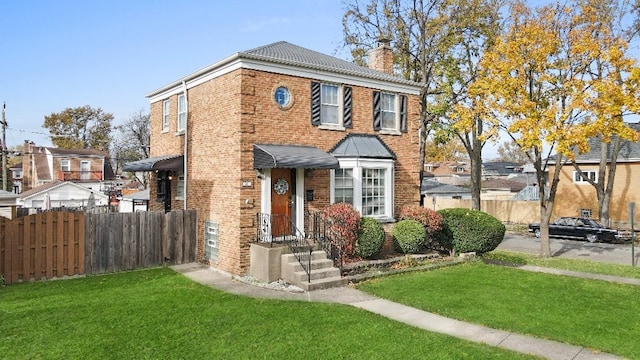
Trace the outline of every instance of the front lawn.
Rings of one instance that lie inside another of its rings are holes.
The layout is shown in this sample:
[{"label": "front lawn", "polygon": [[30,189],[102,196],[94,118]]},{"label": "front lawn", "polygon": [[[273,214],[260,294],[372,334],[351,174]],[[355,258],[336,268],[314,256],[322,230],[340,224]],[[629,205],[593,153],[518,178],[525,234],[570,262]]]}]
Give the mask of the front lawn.
[{"label": "front lawn", "polygon": [[228,294],[196,283],[169,269],[148,270],[79,279],[22,284],[0,287],[0,356],[7,359],[309,359],[519,359],[531,358],[519,354],[417,329],[361,310],[344,305],[255,299]]},{"label": "front lawn", "polygon": [[640,357],[640,345],[633,339],[640,339],[640,311],[637,306],[640,295],[640,287],[561,276],[530,272],[507,267],[489,265],[476,261],[453,267],[442,268],[435,271],[418,272],[368,281],[360,284],[359,289],[384,298],[445,316],[510,331],[542,337],[634,358]]}]

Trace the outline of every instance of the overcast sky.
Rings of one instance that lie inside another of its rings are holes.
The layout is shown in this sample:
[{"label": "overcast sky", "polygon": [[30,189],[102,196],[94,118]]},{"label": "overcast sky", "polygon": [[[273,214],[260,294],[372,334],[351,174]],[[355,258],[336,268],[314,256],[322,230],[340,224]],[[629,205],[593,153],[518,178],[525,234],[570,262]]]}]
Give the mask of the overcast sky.
[{"label": "overcast sky", "polygon": [[132,113],[150,107],[145,95],[155,89],[235,53],[282,40],[347,60],[351,58],[340,46],[342,38],[341,20],[344,10],[340,0],[251,0],[239,1],[191,0],[172,1],[160,0],[66,0],[50,1],[19,0],[2,2],[0,9],[0,101],[6,102],[7,146],[21,144],[28,139],[40,145],[51,145],[46,131],[42,126],[45,116],[72,107],[87,105],[100,108],[115,115],[114,125],[127,120]]}]

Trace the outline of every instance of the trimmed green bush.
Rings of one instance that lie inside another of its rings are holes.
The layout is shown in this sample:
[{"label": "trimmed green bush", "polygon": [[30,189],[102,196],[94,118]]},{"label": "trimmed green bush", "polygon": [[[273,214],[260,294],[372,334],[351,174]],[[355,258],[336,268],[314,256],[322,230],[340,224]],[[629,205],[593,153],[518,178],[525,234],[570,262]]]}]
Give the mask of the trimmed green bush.
[{"label": "trimmed green bush", "polygon": [[438,243],[434,239],[436,233],[442,230],[443,222],[442,216],[435,211],[427,208],[416,205],[406,205],[401,210],[398,219],[401,220],[405,220],[409,219],[418,221],[423,225],[426,231],[426,235],[424,244],[427,248],[439,250],[442,250]]},{"label": "trimmed green bush", "polygon": [[417,253],[420,251],[424,244],[426,236],[426,232],[424,227],[419,221],[408,219],[406,220],[401,220],[395,224],[392,230],[394,245],[397,250],[405,254],[412,254]]},{"label": "trimmed green bush", "polygon": [[438,212],[443,218],[443,227],[441,231],[436,234],[435,239],[443,248],[453,253],[475,252],[479,254],[485,253],[494,250],[502,241],[506,230],[504,225],[498,220],[490,215],[481,211],[460,208],[438,210]]},{"label": "trimmed green bush", "polygon": [[378,220],[368,217],[363,217],[361,221],[361,225],[356,244],[356,255],[368,259],[373,257],[379,253],[384,243],[385,235],[383,227]]}]

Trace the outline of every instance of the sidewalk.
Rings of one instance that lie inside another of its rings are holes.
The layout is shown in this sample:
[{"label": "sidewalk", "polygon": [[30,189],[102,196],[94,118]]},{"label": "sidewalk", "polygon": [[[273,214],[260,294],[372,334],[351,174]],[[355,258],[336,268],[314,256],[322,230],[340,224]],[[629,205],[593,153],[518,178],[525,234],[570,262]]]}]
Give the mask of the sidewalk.
[{"label": "sidewalk", "polygon": [[[258,298],[263,298],[338,303],[349,305],[375,313],[419,328],[452,336],[475,342],[482,343],[507,349],[522,353],[535,355],[548,359],[566,360],[621,359],[621,357],[604,353],[595,353],[588,349],[581,347],[485,327],[448,318],[393,302],[375,297],[350,287],[341,287],[305,292],[281,291],[249,284],[235,279],[230,275],[219,272],[200,264],[191,263],[170,267],[176,271],[195,281],[230,293]],[[541,269],[530,268],[524,270],[537,271]]]}]

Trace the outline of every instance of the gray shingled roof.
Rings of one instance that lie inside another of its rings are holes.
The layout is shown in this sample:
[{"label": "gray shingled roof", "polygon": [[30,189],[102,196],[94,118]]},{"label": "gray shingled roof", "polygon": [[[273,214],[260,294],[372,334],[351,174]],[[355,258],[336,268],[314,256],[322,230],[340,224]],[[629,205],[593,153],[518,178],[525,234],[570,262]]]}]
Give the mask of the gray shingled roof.
[{"label": "gray shingled roof", "polygon": [[423,179],[421,186],[421,195],[432,194],[453,194],[462,195],[471,193],[469,189],[457,186],[450,185],[441,183],[437,181],[427,179]]},{"label": "gray shingled roof", "polygon": [[[620,151],[618,155],[618,161],[622,162],[630,160],[640,160],[640,142],[623,141],[621,145]],[[599,162],[602,143],[599,137],[589,139],[590,151],[584,154],[576,154],[576,162]],[[640,132],[640,123],[627,123],[628,126],[638,132]],[[607,158],[609,158],[610,146],[609,146]]]},{"label": "gray shingled roof", "polygon": [[370,78],[385,81],[415,86],[420,86],[417,83],[392,75],[365,67],[360,66],[352,62],[347,61],[302,47],[283,41],[281,41],[238,53],[239,57],[244,58],[298,66],[327,71]]},{"label": "gray shingled roof", "polygon": [[108,152],[92,149],[67,149],[51,147],[46,148],[54,155],[59,155],[72,156],[70,155],[86,156],[109,157],[109,153]]},{"label": "gray shingled roof", "polygon": [[368,158],[393,159],[397,158],[391,149],[377,135],[357,134],[349,134],[338,142],[329,152],[333,155],[337,157]]},{"label": "gray shingled roof", "polygon": [[358,65],[352,62],[344,60],[283,41],[281,41],[244,51],[241,51],[230,56],[149,93],[145,96],[151,97],[181,85],[183,81],[189,81],[239,60],[249,60],[297,67],[311,70],[311,72],[327,72],[370,79],[400,85],[413,87],[418,89],[422,86],[418,83],[397,76]]}]

